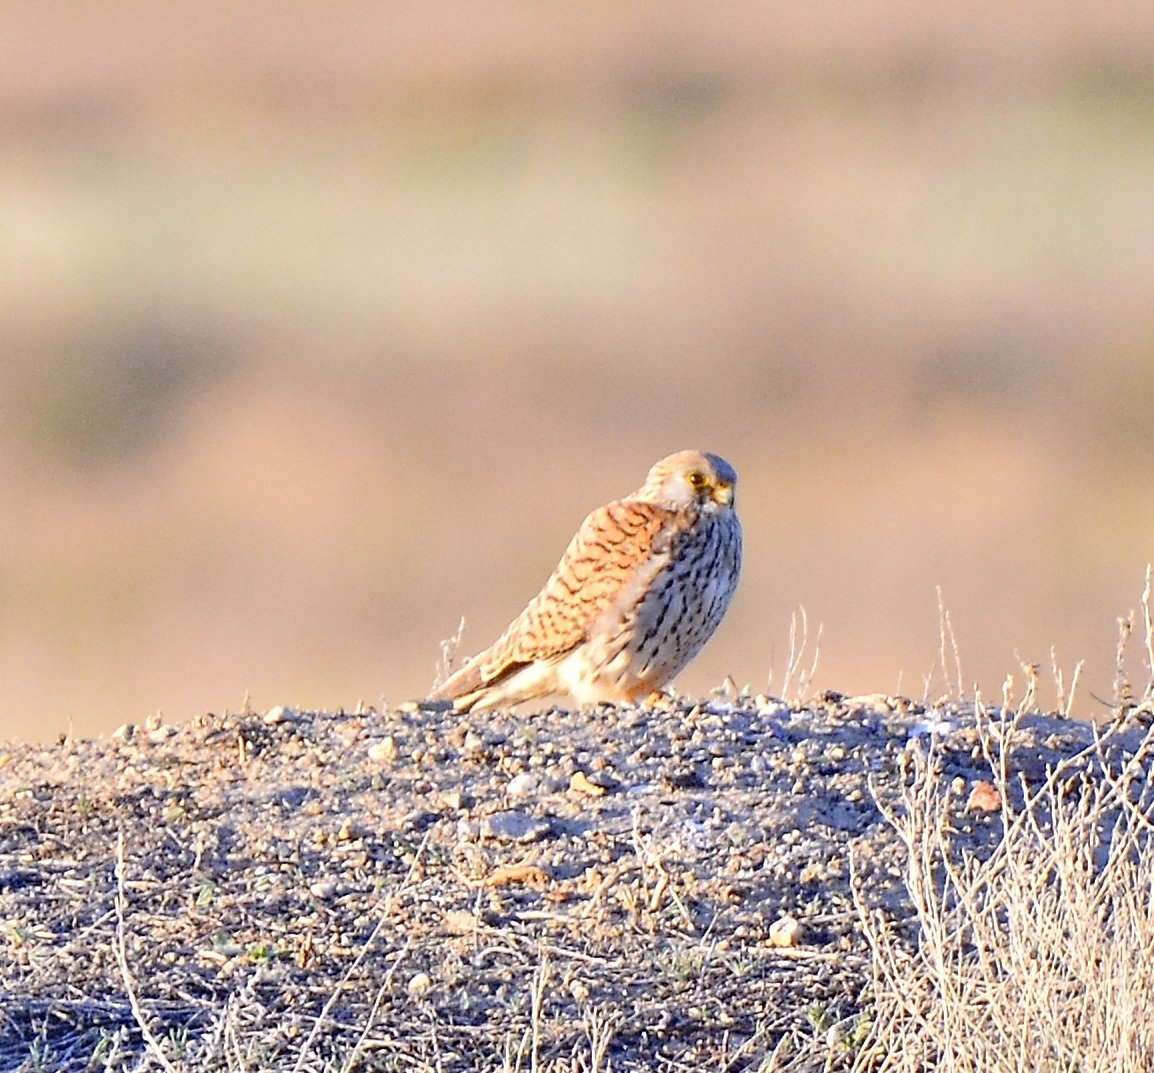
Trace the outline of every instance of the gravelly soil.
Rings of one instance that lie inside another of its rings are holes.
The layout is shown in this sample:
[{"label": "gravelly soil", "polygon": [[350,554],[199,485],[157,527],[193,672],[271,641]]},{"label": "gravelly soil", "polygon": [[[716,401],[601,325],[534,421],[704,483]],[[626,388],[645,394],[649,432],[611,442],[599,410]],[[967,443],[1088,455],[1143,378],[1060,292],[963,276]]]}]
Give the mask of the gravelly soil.
[{"label": "gravelly soil", "polygon": [[[958,847],[981,855],[1000,838],[1001,813],[981,802],[988,768],[972,711],[883,697],[848,699],[832,695],[804,709],[763,698],[471,717],[435,710],[208,715],[186,725],[124,728],[111,738],[0,748],[0,1069],[601,1070],[758,1069],[785,1037],[795,1052],[808,1039],[822,1053],[814,1068],[838,1068],[850,1053],[827,1031],[868,1007],[871,972],[859,913],[874,908],[908,929],[902,846],[877,805],[897,802],[913,753],[934,747]],[[1093,742],[1089,725],[1038,716],[1023,720],[1007,759],[1028,781]]]}]

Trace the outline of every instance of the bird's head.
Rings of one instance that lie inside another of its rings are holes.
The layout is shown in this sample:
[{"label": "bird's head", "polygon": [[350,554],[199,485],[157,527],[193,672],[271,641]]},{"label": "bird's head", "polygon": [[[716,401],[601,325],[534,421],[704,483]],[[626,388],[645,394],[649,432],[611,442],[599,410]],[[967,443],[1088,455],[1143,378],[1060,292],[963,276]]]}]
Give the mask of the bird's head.
[{"label": "bird's head", "polygon": [[677,508],[695,506],[706,513],[733,508],[735,504],[736,472],[728,462],[715,454],[694,450],[685,450],[671,455],[658,462],[651,468],[644,484],[638,492],[636,498]]}]

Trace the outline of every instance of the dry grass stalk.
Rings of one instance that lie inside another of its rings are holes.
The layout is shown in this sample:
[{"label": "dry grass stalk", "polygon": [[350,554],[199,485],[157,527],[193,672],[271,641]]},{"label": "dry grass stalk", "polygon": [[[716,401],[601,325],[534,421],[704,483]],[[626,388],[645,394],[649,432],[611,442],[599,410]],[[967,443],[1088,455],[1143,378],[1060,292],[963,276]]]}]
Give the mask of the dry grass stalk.
[{"label": "dry grass stalk", "polygon": [[1115,675],[1113,695],[1113,710],[1116,718],[1123,718],[1134,705],[1132,689],[1125,670],[1125,654],[1133,629],[1133,612],[1126,617],[1118,617],[1118,641],[1116,646]]},{"label": "dry grass stalk", "polygon": [[115,868],[116,888],[114,900],[116,923],[114,952],[118,968],[133,1015],[149,1054],[168,1073],[175,1073],[175,1069],[152,1030],[138,997],[135,981],[128,962],[126,917],[128,905],[126,879],[125,836],[122,828],[118,831]]},{"label": "dry grass stalk", "polygon": [[939,617],[939,656],[941,663],[941,669],[948,688],[949,684],[949,664],[947,658],[947,643],[953,660],[955,697],[960,701],[964,696],[964,681],[959,647],[949,612],[945,606],[941,585],[937,589]]},{"label": "dry grass stalk", "polygon": [[1006,760],[1021,714],[990,713],[979,701],[983,745],[1002,801],[1003,840],[986,859],[954,851],[955,805],[934,751],[911,753],[909,784],[896,807],[877,802],[906,848],[906,884],[914,912],[916,939],[908,943],[858,896],[863,927],[873,954],[874,996],[873,1026],[852,1067],[874,1073],[920,1073],[929,1068],[949,1073],[1058,1071],[1148,1073],[1154,1048],[1154,1025],[1147,1013],[1154,1005],[1154,789],[1147,778],[1154,753],[1154,730],[1147,733],[1134,756],[1120,767],[1112,760],[1114,731],[1106,731],[1089,749],[1056,765],[1037,789],[1010,777]]},{"label": "dry grass stalk", "polygon": [[1056,691],[1058,709],[1065,719],[1071,718],[1073,705],[1078,684],[1085,661],[1080,660],[1076,663],[1071,674],[1069,688],[1067,689],[1063,672],[1059,665],[1056,648],[1051,646],[1050,654],[1051,658],[1051,669]]},{"label": "dry grass stalk", "polygon": [[433,688],[435,688],[444,682],[454,671],[457,658],[467,621],[463,615],[454,634],[440,642],[440,659],[436,667]]},{"label": "dry grass stalk", "polygon": [[[815,639],[813,655],[808,667],[803,666],[809,646],[808,615],[803,605],[795,612],[791,613],[789,654],[782,682],[781,697],[788,702],[792,689],[797,703],[802,703],[809,693],[820,660],[823,625],[819,623]],[[772,685],[773,675],[771,671],[767,688]]]},{"label": "dry grass stalk", "polygon": [[1139,716],[1154,717],[1154,612],[1151,607],[1152,565],[1147,563],[1144,585],[1140,600],[1144,641],[1144,653],[1147,675],[1147,680],[1139,698],[1136,694],[1125,667],[1126,651],[1134,630],[1135,618],[1134,611],[1118,619],[1118,637],[1115,656],[1115,673],[1112,698],[1108,702],[1096,697],[1100,702],[1110,704],[1116,721],[1127,721]]},{"label": "dry grass stalk", "polygon": [[1146,569],[1145,579],[1141,602],[1143,617],[1145,644],[1145,653],[1149,675],[1146,687],[1143,694],[1142,707],[1149,710],[1154,706],[1154,615],[1151,608],[1151,593],[1152,565],[1148,563]]}]

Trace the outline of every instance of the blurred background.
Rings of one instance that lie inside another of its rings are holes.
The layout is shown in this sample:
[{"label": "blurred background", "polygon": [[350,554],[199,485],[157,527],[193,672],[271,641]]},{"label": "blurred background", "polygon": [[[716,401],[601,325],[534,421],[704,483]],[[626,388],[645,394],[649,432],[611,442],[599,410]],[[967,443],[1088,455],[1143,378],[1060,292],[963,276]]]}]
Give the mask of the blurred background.
[{"label": "blurred background", "polygon": [[[1043,701],[1053,704],[1051,650],[1066,677],[1085,660],[1074,712],[1095,716],[1112,693],[1118,617],[1137,607],[1154,531],[1154,4],[1134,2],[787,4],[414,4],[108,0],[101,5],[7,4],[0,23],[0,736],[39,739],[227,708],[396,702],[424,694],[463,615],[463,655],[486,645],[539,586],[587,510],[635,488],[656,458],[689,445],[720,452],[738,467],[748,566],[728,621],[678,686],[703,693],[725,678],[780,691],[789,658],[791,617],[803,606],[820,658],[811,688],[940,695],[960,680],[992,697],[1023,661],[1042,664]],[[963,665],[940,666],[938,585]]]}]

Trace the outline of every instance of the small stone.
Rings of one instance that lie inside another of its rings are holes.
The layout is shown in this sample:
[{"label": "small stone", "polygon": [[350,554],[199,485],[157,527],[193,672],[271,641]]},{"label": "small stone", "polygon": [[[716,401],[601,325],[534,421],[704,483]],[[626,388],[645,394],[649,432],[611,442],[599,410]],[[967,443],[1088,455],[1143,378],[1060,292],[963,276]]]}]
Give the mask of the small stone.
[{"label": "small stone", "polygon": [[411,977],[408,982],[406,989],[410,996],[417,998],[422,997],[430,991],[433,985],[433,981],[427,973],[419,972]]},{"label": "small stone", "polygon": [[328,900],[335,896],[338,888],[336,882],[331,880],[321,880],[309,885],[309,891],[312,896],[320,900]]},{"label": "small stone", "polygon": [[466,807],[467,799],[463,792],[459,789],[453,789],[443,793],[440,798],[440,806],[446,810],[456,812],[460,811]]},{"label": "small stone", "polygon": [[865,709],[878,714],[883,714],[894,711],[897,706],[895,699],[888,695],[881,693],[860,695],[847,699],[851,706]]},{"label": "small stone", "polygon": [[398,748],[394,737],[390,735],[371,744],[367,751],[369,759],[376,762],[391,763],[395,760],[398,754]]},{"label": "small stone", "polygon": [[402,828],[409,832],[422,832],[433,826],[440,818],[438,812],[424,808],[416,808],[405,814],[402,820]]},{"label": "small stone", "polygon": [[558,771],[556,767],[548,768],[542,779],[542,788],[544,792],[551,793],[559,793],[565,791],[569,785],[569,780],[563,773]]},{"label": "small stone", "polygon": [[136,726],[132,723],[125,723],[112,732],[112,737],[117,740],[124,741],[128,741],[132,739],[136,731]]},{"label": "small stone", "polygon": [[549,882],[549,875],[544,870],[537,866],[529,863],[521,863],[500,866],[496,868],[486,877],[485,884],[489,887],[516,885],[526,885],[540,889],[546,887]]},{"label": "small stone", "polygon": [[481,837],[498,840],[524,843],[538,841],[546,837],[552,828],[549,822],[518,811],[502,811],[485,817],[481,824]]},{"label": "small stone", "polygon": [[777,920],[769,927],[769,939],[772,946],[782,948],[792,948],[800,944],[803,933],[803,927],[797,919],[786,914]]},{"label": "small stone", "polygon": [[534,796],[537,792],[539,787],[539,779],[536,774],[529,772],[523,772],[510,779],[505,788],[506,792],[509,796],[522,798]]},{"label": "small stone", "polygon": [[442,700],[424,699],[416,702],[405,702],[398,706],[397,710],[402,712],[425,711],[439,712],[452,711],[455,703],[451,700]]},{"label": "small stone", "polygon": [[450,910],[445,912],[442,917],[442,923],[446,931],[452,935],[470,935],[476,932],[479,922],[477,915],[471,910]]},{"label": "small stone", "polygon": [[570,792],[591,797],[603,797],[607,792],[606,788],[591,781],[585,773],[579,770],[570,777],[569,786]]},{"label": "small stone", "polygon": [[278,705],[268,710],[263,717],[263,723],[270,725],[275,725],[291,721],[297,715],[293,710],[282,705]]},{"label": "small stone", "polygon": [[799,872],[798,878],[800,883],[805,884],[815,884],[820,883],[828,877],[827,868],[823,862],[815,859],[807,862],[803,865]]},{"label": "small stone", "polygon": [[974,783],[967,801],[966,807],[967,811],[980,812],[995,812],[1000,810],[1002,806],[1002,796],[996,787],[990,782],[984,780],[980,780]]}]

